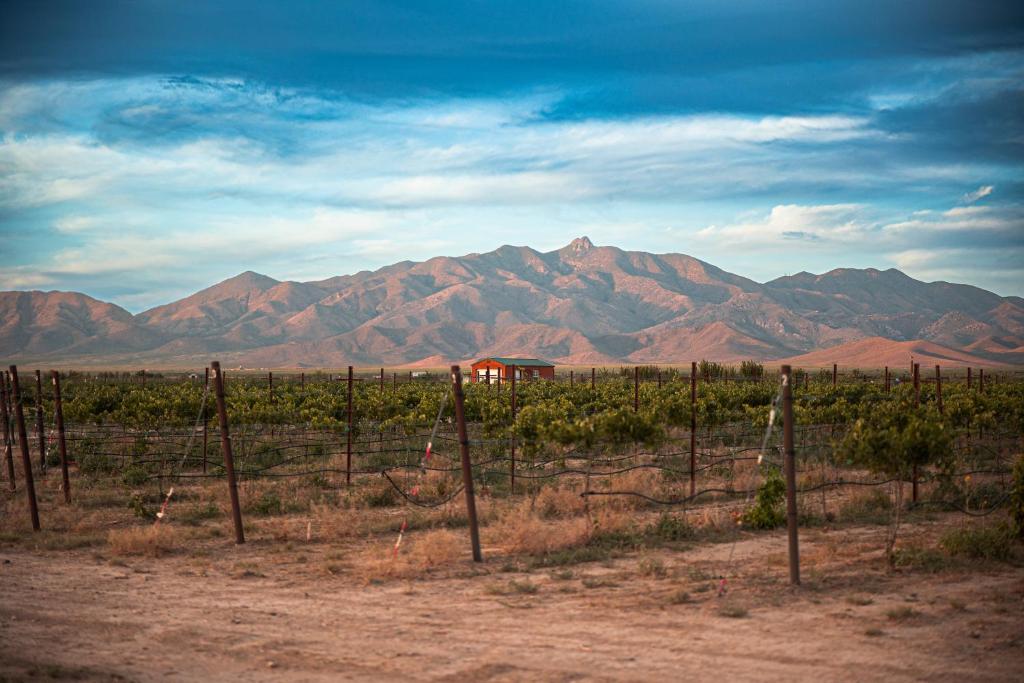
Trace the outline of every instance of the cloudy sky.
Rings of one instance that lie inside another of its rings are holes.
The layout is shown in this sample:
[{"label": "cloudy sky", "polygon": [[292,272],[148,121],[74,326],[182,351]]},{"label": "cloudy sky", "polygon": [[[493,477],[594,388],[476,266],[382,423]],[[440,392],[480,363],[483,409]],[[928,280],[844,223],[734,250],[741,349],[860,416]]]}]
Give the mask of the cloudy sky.
[{"label": "cloudy sky", "polygon": [[279,279],[317,279],[408,260],[489,250],[508,243],[550,251],[585,233],[596,243],[646,251],[686,253],[760,281],[805,270],[819,273],[838,267],[896,267],[919,279],[969,282],[1006,295],[1024,295],[1024,4],[1017,2],[681,2],[387,1],[259,3],[149,0],[136,2],[8,2],[0,5],[0,289],[72,289],[140,311],[251,268]]}]

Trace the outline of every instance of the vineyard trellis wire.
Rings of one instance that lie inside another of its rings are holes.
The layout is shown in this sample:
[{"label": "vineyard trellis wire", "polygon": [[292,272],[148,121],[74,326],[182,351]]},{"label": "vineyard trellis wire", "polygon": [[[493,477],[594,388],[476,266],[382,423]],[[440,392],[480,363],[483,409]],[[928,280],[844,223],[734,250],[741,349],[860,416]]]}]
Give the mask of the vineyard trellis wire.
[{"label": "vineyard trellis wire", "polygon": [[[771,375],[722,381],[695,380],[699,391],[691,397],[689,376],[632,373],[631,378],[605,373],[599,383],[537,382],[520,383],[514,420],[508,387],[466,384],[466,407],[473,476],[486,496],[511,496],[511,478],[518,479],[526,496],[545,486],[586,481],[585,497],[633,497],[653,506],[687,508],[702,501],[735,506],[749,505],[762,463],[777,466],[777,447],[768,444],[779,399],[777,380]],[[269,381],[232,375],[225,387],[238,478],[243,487],[260,480],[303,479],[330,490],[344,488],[343,477],[358,486],[378,477],[392,492],[389,499],[421,507],[441,507],[460,497],[457,426],[449,402],[450,386],[435,381],[383,382],[383,371],[377,381],[339,382],[313,378],[296,383],[278,376]],[[1020,453],[1023,384],[1012,381],[970,386],[964,382],[928,383],[834,382],[835,375],[816,377],[798,373],[793,384],[797,489],[798,494],[890,485],[895,478],[875,476],[843,455],[843,442],[857,425],[870,423],[876,413],[908,411],[949,429],[954,468],[923,469],[918,476],[933,492],[915,503],[975,515],[990,514],[1005,504],[1013,457]],[[70,374],[65,376],[63,437],[77,480],[104,481],[127,491],[195,483],[226,477],[224,462],[207,448],[220,440],[219,426],[207,422],[208,385],[193,378],[175,382],[149,375],[147,383],[96,381]],[[13,402],[5,380],[9,427],[5,451],[11,469],[13,446],[25,448],[38,439],[38,426],[19,435]],[[985,496],[965,496],[961,483],[969,476],[988,489]],[[408,485],[410,472],[434,475],[435,486]],[[53,417],[55,396],[43,396],[40,406]],[[424,463],[424,446],[443,457]],[[630,488],[641,476],[654,477],[643,486]],[[52,449],[43,447],[41,458],[54,459]],[[510,453],[514,439],[522,449],[515,457]]]}]

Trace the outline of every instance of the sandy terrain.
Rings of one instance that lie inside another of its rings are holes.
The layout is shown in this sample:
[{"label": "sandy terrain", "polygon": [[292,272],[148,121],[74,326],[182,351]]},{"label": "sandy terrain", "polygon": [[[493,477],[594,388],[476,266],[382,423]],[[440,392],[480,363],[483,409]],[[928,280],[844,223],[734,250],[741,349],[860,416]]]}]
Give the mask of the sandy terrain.
[{"label": "sandy terrain", "polygon": [[[0,554],[0,675],[9,680],[48,679],[170,681],[185,680],[544,680],[1021,680],[1024,662],[1024,569],[1010,564],[952,566],[936,571],[885,572],[879,559],[881,527],[805,531],[803,538],[804,586],[795,592],[787,588],[783,534],[745,535],[736,543],[707,544],[680,551],[656,550],[603,562],[527,572],[493,556],[480,567],[467,562],[414,580],[364,581],[349,569],[346,549],[316,543],[294,546],[260,540],[237,548],[218,538],[203,552],[152,559],[109,557],[93,550],[49,551],[6,547]],[[718,575],[729,575],[726,595],[718,596]],[[928,536],[926,524],[906,535]]]}]

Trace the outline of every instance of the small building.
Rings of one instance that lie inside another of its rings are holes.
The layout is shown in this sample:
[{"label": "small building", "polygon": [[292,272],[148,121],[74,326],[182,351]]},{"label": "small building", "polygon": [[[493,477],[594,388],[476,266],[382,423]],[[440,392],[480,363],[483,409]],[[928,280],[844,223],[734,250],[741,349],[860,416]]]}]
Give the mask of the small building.
[{"label": "small building", "polygon": [[484,383],[489,378],[492,383],[503,383],[512,379],[512,368],[515,367],[515,376],[517,380],[546,379],[555,379],[555,367],[552,363],[534,358],[523,358],[491,357],[478,360],[472,364],[472,381],[476,383]]}]

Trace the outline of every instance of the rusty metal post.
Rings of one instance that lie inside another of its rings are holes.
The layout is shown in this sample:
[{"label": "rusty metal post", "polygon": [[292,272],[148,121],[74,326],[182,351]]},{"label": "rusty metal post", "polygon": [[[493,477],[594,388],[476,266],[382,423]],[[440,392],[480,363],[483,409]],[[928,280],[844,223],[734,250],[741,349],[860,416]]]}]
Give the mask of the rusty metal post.
[{"label": "rusty metal post", "polygon": [[972,369],[971,367],[967,367],[967,376],[966,378],[967,388],[970,389],[972,385]]},{"label": "rusty metal post", "polygon": [[591,390],[595,389],[596,385],[596,372],[594,367],[592,367],[591,370]]},{"label": "rusty metal post", "polygon": [[410,371],[408,371],[408,382],[411,384],[413,380],[413,373],[410,369]]},{"label": "rusty metal post", "polygon": [[884,373],[884,389],[887,394],[890,392],[890,375],[888,366],[885,366]]},{"label": "rusty metal post", "polygon": [[37,502],[25,423],[23,406],[16,365],[11,365],[9,369],[11,377],[11,399],[13,404],[19,444],[21,452],[29,507],[33,530],[40,531],[40,526]]},{"label": "rusty metal post", "polygon": [[38,438],[40,465],[40,474],[45,474],[47,466],[46,461],[46,440],[45,427],[43,413],[43,398],[42,391],[41,374],[40,370],[35,369],[36,389],[36,426]]},{"label": "rusty metal post", "polygon": [[231,439],[230,438],[223,379],[219,361],[213,361],[211,365],[219,422],[222,448],[232,509],[232,513],[236,539],[236,545],[245,543],[236,477],[234,467]]},{"label": "rusty metal post", "polygon": [[790,585],[800,585],[800,570],[799,563],[797,501],[794,437],[794,421],[792,404],[791,367],[783,364],[782,368],[783,396],[783,438],[787,507],[787,522],[790,580]]},{"label": "rusty metal post", "polygon": [[943,408],[942,387],[942,381],[940,365],[935,365],[936,387],[936,393],[937,409],[941,416],[944,412]]},{"label": "rusty metal post", "polygon": [[510,494],[515,495],[515,479],[516,445],[515,424],[517,408],[516,379],[516,366],[506,366],[506,374],[511,370],[511,412],[512,430],[510,448]]},{"label": "rusty metal post", "polygon": [[638,412],[639,406],[639,366],[634,366],[634,396],[633,409],[635,413]]},{"label": "rusty metal post", "polygon": [[464,412],[464,401],[461,372],[459,365],[452,365],[451,369],[456,419],[460,449],[464,491],[466,502],[473,557],[475,562],[482,562],[482,558],[476,510],[472,471],[469,449],[469,444]]},{"label": "rusty metal post", "polygon": [[379,389],[382,396],[383,396],[385,391],[384,382],[384,378],[385,376],[383,367],[380,368],[379,385]]},{"label": "rusty metal post", "polygon": [[[920,367],[919,363],[913,363],[913,381],[914,393],[915,409],[920,408]],[[915,503],[918,501],[918,468],[915,463],[912,467],[912,502]]]},{"label": "rusty metal post", "polygon": [[353,366],[348,366],[347,383],[347,419],[346,442],[346,485],[351,484],[352,435],[353,425]]},{"label": "rusty metal post", "polygon": [[832,370],[832,385],[835,389],[837,385],[837,364],[834,362]]},{"label": "rusty metal post", "polygon": [[573,388],[574,384],[574,371],[570,369],[570,388]]},{"label": "rusty metal post", "polygon": [[55,418],[59,451],[62,473],[62,483],[64,494],[65,503],[70,504],[71,500],[69,475],[64,424],[63,417],[59,374],[57,370],[51,370],[51,376],[54,393],[54,412]]},{"label": "rusty metal post", "polygon": [[6,377],[0,372],[0,416],[3,422],[3,436],[4,456],[9,482],[9,488],[12,492],[16,491],[15,471],[13,461],[13,441],[11,431],[11,416],[8,409],[8,397]]},{"label": "rusty metal post", "polygon": [[697,362],[691,362],[690,387],[690,396],[691,400],[690,405],[691,412],[690,425],[690,495],[694,496],[696,491],[695,487],[696,467],[696,439],[697,417]]},{"label": "rusty metal post", "polygon": [[301,373],[300,371],[300,391],[304,392],[305,390],[305,374],[303,370]]}]

